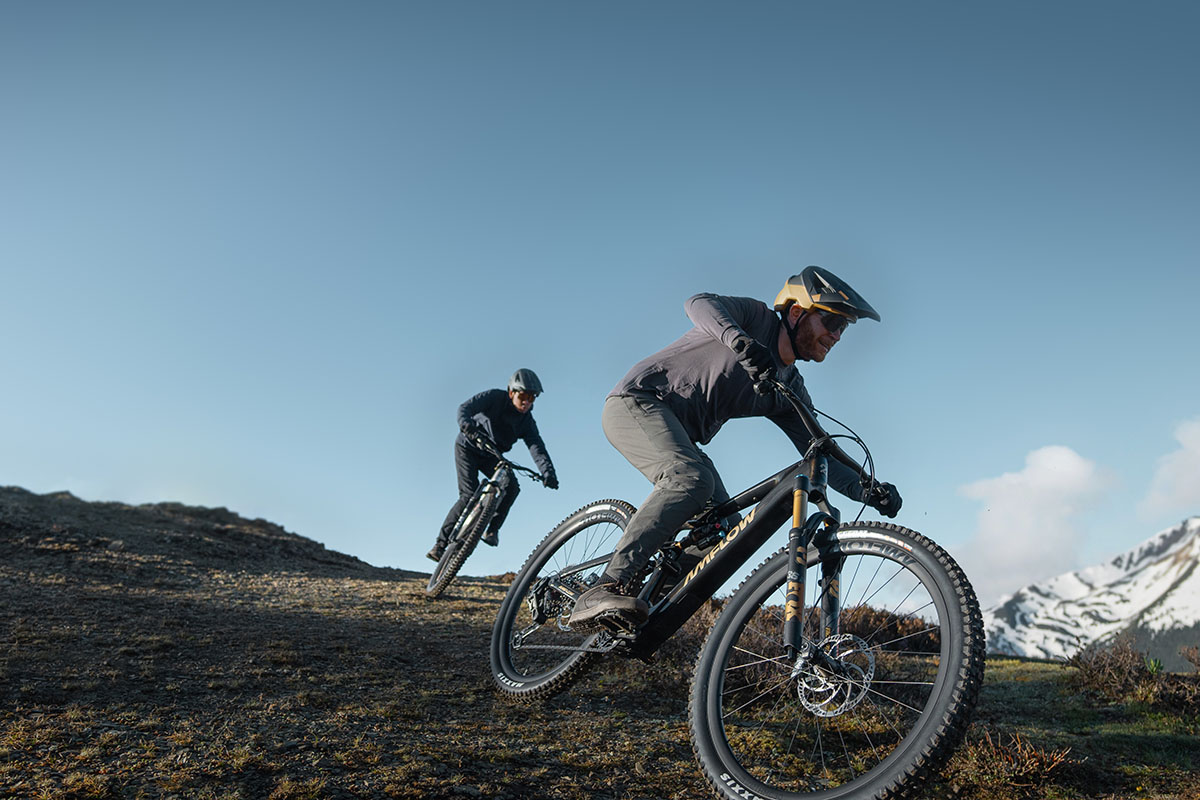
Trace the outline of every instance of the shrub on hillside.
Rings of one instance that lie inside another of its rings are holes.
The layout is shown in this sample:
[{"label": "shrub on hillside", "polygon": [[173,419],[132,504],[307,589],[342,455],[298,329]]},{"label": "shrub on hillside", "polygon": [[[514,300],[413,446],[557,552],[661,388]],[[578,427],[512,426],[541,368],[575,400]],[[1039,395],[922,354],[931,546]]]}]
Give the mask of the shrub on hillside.
[{"label": "shrub on hillside", "polygon": [[[1187,715],[1200,715],[1200,674],[1183,675],[1164,672],[1159,661],[1135,649],[1128,639],[1122,638],[1110,644],[1094,644],[1085,648],[1067,661],[1067,666],[1076,668],[1068,680],[1072,685],[1089,695],[1112,703],[1134,701],[1144,703]],[[1183,650],[1185,657],[1199,661],[1194,647]]]},{"label": "shrub on hillside", "polygon": [[1197,646],[1181,647],[1180,650],[1180,654],[1195,667],[1198,672],[1200,672],[1200,650]]},{"label": "shrub on hillside", "polygon": [[901,615],[862,604],[843,609],[840,620],[841,633],[857,635],[872,645],[884,650],[909,652],[939,653],[941,645],[939,629],[926,620],[916,616]]},{"label": "shrub on hillside", "polygon": [[1064,765],[1078,762],[1069,758],[1070,748],[1046,750],[1015,732],[1003,737],[998,731],[993,739],[992,731],[973,729],[972,733],[954,755],[944,774],[944,781],[957,788],[954,794],[972,797],[1003,798],[1040,798],[1045,796],[1044,788],[1052,784],[1052,775]]},{"label": "shrub on hillside", "polygon": [[1153,689],[1159,677],[1148,667],[1145,655],[1137,651],[1128,639],[1122,638],[1110,644],[1093,644],[1086,647],[1067,660],[1067,665],[1076,669],[1071,678],[1072,684],[1091,695],[1112,702],[1118,702],[1135,695],[1144,695]]}]

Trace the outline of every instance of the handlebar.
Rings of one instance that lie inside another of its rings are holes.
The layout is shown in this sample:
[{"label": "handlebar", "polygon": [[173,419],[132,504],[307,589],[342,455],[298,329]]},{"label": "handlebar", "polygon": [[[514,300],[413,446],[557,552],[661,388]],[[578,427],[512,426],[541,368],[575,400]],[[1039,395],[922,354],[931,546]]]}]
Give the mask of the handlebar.
[{"label": "handlebar", "polygon": [[541,473],[532,469],[518,464],[508,459],[501,453],[492,439],[485,434],[465,433],[466,437],[480,449],[495,457],[498,462],[514,470],[528,474],[534,481],[545,482]]},{"label": "handlebar", "polygon": [[866,454],[865,464],[871,464],[869,471],[861,464],[849,456],[817,422],[813,411],[786,385],[773,377],[765,381],[769,390],[776,391],[783,395],[796,410],[812,439],[806,458],[816,451],[833,458],[849,468],[859,476],[863,491],[861,502],[870,505],[890,517],[895,517],[901,506],[901,500],[893,485],[876,481],[870,453],[862,439],[851,431],[851,436]]},{"label": "handlebar", "polygon": [[787,385],[776,378],[772,377],[755,385],[756,391],[764,382],[769,389],[783,395],[796,410],[812,439],[809,452],[817,450],[845,465],[859,475],[864,485],[874,482],[873,476],[865,472],[861,464],[855,459],[848,455],[820,425],[812,411]]}]

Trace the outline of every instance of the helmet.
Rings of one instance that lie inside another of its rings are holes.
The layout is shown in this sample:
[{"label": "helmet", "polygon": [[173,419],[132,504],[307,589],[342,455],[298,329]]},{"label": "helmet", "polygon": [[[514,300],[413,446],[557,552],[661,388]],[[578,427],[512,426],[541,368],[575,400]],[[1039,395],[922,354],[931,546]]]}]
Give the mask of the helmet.
[{"label": "helmet", "polygon": [[880,316],[867,301],[846,283],[826,269],[815,266],[807,266],[801,274],[790,277],[775,299],[774,309],[783,312],[793,301],[806,310],[814,307],[848,316],[854,321],[863,316],[880,322]]},{"label": "helmet", "polygon": [[542,384],[535,373],[529,369],[522,368],[517,370],[511,377],[508,383],[508,391],[523,391],[532,393],[536,396],[541,394],[543,390]]}]

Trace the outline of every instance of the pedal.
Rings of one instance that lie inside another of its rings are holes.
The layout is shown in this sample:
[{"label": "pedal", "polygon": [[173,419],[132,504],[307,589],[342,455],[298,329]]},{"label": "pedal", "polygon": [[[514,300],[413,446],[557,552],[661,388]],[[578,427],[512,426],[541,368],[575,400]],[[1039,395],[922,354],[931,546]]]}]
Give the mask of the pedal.
[{"label": "pedal", "polygon": [[628,637],[635,636],[645,622],[636,622],[618,611],[604,611],[592,621],[600,628],[607,631],[615,636]]},{"label": "pedal", "polygon": [[588,620],[574,623],[570,625],[571,630],[583,633],[605,632],[618,637],[628,637],[636,635],[642,624],[630,619],[617,610],[607,610]]}]

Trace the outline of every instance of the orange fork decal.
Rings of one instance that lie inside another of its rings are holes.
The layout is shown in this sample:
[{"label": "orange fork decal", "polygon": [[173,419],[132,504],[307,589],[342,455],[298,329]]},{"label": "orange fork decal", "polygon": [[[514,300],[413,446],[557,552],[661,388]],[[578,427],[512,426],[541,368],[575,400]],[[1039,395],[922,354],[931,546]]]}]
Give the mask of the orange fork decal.
[{"label": "orange fork decal", "polygon": [[[789,563],[785,609],[785,622],[801,618],[804,589],[804,578],[807,566],[807,558],[806,547],[801,546],[788,549],[795,551],[794,563]],[[799,485],[793,490],[793,524],[790,538],[794,539],[799,536],[799,532],[804,522],[807,498],[805,490]]]}]

